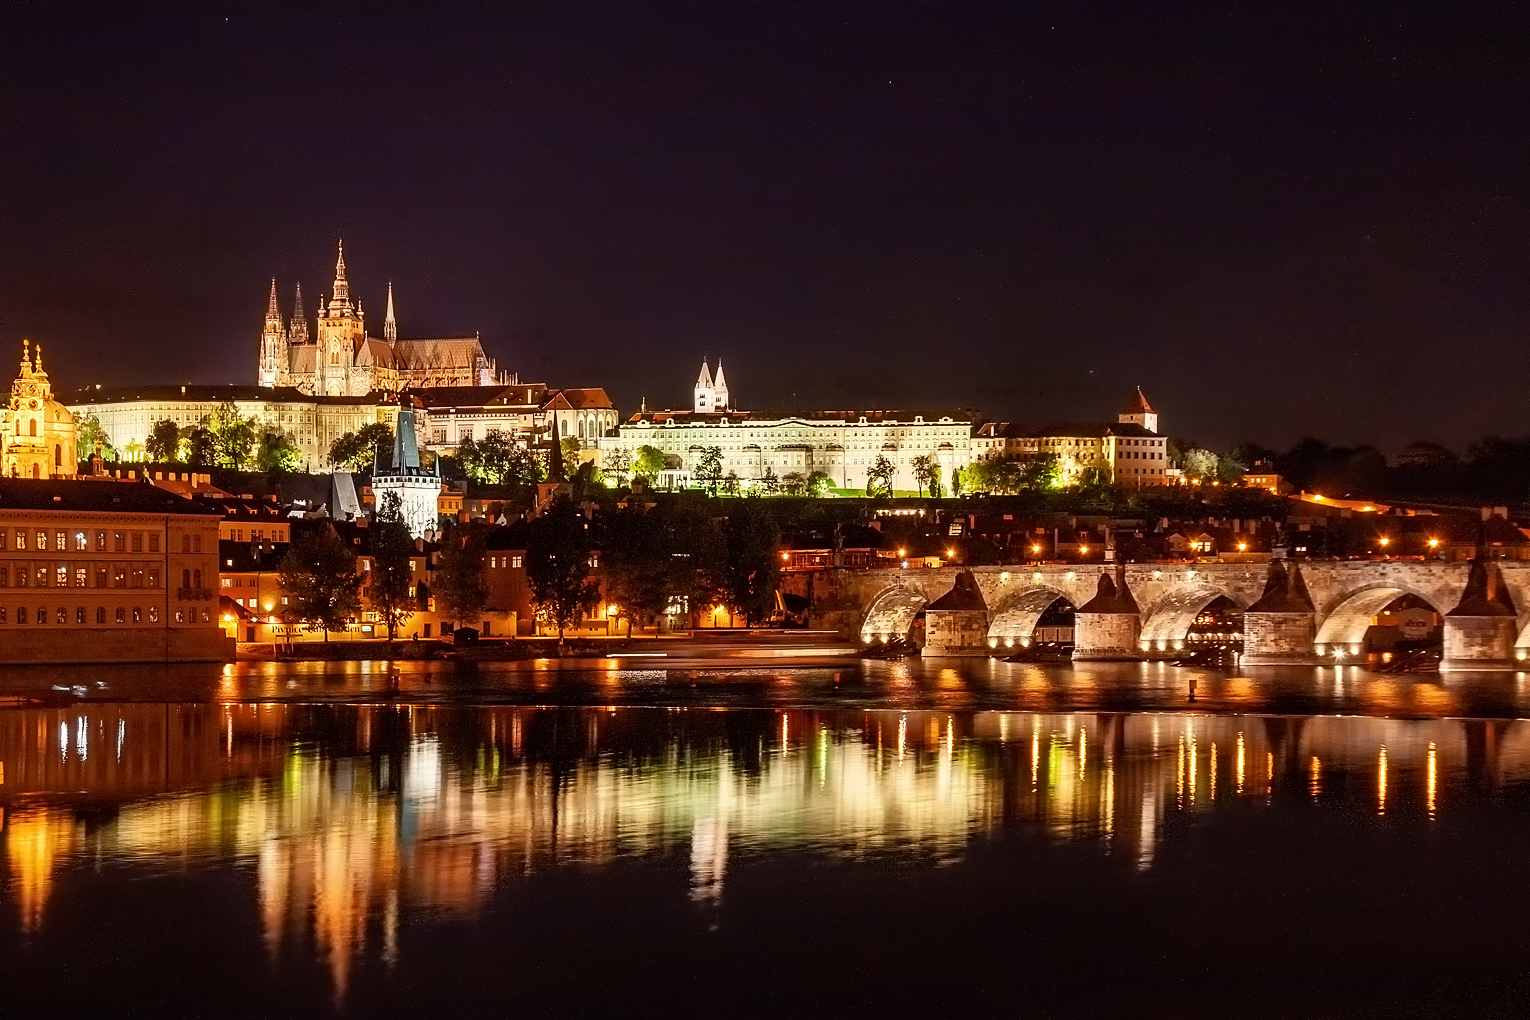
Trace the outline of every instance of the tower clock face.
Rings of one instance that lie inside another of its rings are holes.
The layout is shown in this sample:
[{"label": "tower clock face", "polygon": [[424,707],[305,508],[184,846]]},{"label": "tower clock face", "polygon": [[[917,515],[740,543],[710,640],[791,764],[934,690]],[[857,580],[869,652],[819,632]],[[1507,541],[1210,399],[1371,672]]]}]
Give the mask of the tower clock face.
[{"label": "tower clock face", "polygon": [[38,409],[39,405],[39,401],[34,398],[29,401],[29,408],[34,410]]}]

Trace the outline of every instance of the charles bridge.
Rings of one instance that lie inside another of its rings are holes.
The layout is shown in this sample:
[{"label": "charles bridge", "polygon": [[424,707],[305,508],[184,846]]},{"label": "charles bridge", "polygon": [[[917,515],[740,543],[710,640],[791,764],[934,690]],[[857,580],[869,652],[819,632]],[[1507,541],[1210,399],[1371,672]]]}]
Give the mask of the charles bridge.
[{"label": "charles bridge", "polygon": [[926,616],[925,655],[985,655],[1030,643],[1039,619],[1060,599],[1075,607],[1075,660],[1142,659],[1175,654],[1199,614],[1221,596],[1245,612],[1243,665],[1312,664],[1338,661],[1361,652],[1365,632],[1380,611],[1399,596],[1414,595],[1443,617],[1444,670],[1515,668],[1530,652],[1530,562],[1381,560],[1352,561],[1274,560],[1267,562],[1178,562],[1076,565],[1052,564],[827,571],[815,579],[812,616],[815,625],[837,629],[843,637],[869,644],[906,637],[920,611]]}]

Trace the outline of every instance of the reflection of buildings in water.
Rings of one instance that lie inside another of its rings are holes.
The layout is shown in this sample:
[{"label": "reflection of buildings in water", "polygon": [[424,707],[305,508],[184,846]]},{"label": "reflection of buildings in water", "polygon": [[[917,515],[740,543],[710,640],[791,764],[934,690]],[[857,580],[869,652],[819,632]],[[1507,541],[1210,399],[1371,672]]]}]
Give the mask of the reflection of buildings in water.
[{"label": "reflection of buildings in water", "polygon": [[65,814],[47,811],[24,811],[8,814],[5,821],[6,854],[10,878],[10,893],[18,905],[21,930],[29,933],[39,927],[58,861],[73,851],[77,833],[74,821]]},{"label": "reflection of buildings in water", "polygon": [[[720,903],[728,867],[747,854],[797,848],[852,857],[888,852],[957,856],[974,834],[1017,824],[1065,839],[1098,838],[1138,868],[1152,866],[1170,821],[1232,799],[1292,795],[1366,804],[1376,811],[1439,811],[1445,783],[1530,780],[1530,724],[1318,718],[908,713],[696,713],[665,715],[513,709],[400,712],[394,709],[213,706],[103,705],[71,709],[0,711],[0,756],[9,882],[27,931],[39,925],[55,872],[73,858],[173,863],[232,858],[254,863],[265,943],[276,958],[312,947],[327,963],[338,995],[344,994],[355,959],[370,942],[386,961],[396,958],[401,910],[470,913],[515,876],[562,862],[596,862],[689,846],[691,896],[701,903]],[[114,819],[85,830],[58,800],[123,801]],[[1321,782],[1311,787],[1313,761],[1320,761]]]}]

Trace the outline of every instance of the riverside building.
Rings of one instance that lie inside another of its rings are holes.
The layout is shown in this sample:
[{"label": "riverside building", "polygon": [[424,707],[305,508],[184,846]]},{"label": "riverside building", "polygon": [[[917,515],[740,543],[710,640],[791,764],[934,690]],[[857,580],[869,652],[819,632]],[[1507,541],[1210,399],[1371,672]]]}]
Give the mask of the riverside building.
[{"label": "riverside building", "polygon": [[218,616],[218,551],[220,511],[143,482],[85,479],[0,479],[0,661],[15,663],[219,661],[232,658],[232,645],[223,637]]}]

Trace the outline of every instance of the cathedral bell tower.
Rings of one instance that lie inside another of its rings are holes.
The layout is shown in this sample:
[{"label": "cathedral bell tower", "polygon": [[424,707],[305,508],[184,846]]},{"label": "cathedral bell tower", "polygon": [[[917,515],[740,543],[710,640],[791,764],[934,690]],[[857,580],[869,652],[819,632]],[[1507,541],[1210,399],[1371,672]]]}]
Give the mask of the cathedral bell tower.
[{"label": "cathedral bell tower", "polygon": [[333,291],[326,306],[321,300],[316,338],[315,393],[322,396],[338,396],[353,395],[351,379],[356,353],[365,341],[364,321],[359,306],[351,301],[345,271],[342,242],[339,249]]}]

